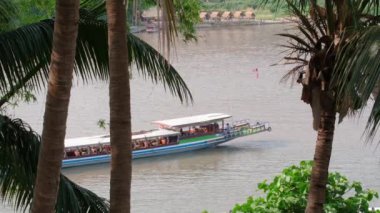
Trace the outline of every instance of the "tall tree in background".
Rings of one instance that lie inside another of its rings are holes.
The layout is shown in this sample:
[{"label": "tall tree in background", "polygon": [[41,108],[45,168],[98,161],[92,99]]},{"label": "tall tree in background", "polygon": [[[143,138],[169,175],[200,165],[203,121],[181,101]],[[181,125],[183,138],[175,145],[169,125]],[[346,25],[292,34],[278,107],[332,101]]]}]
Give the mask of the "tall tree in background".
[{"label": "tall tree in background", "polygon": [[[297,82],[303,84],[302,100],[311,105],[314,120],[313,125],[314,129],[318,131],[315,153],[306,212],[324,212],[323,206],[326,198],[326,185],[328,178],[328,171],[331,156],[336,117],[338,112],[340,123],[346,115],[352,115],[361,110],[367,103],[380,80],[380,35],[379,0],[327,0],[322,3],[315,0],[275,0],[271,2],[285,3],[292,14],[298,18],[296,26],[297,30],[290,33],[279,34],[290,39],[288,43],[284,46],[289,49],[289,55],[284,59],[288,62],[296,65],[286,77],[298,76]],[[369,134],[369,138],[373,137],[378,127],[380,119],[380,98],[376,95],[374,105],[368,121],[367,129]]]},{"label": "tall tree in background", "polygon": [[42,136],[42,142],[39,157],[33,203],[31,211],[36,213],[43,212],[54,212],[60,179],[60,173],[64,150],[64,142],[66,130],[66,123],[72,83],[77,36],[78,32],[79,10],[79,0],[57,0],[56,5],[56,14],[53,37],[53,45],[52,49],[48,88],[46,100],[44,120]]}]

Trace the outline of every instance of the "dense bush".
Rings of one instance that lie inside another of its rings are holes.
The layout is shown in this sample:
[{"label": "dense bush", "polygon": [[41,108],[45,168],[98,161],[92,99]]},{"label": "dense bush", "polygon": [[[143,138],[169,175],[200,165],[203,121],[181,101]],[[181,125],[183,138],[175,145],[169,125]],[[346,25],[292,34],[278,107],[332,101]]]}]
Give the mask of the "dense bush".
[{"label": "dense bush", "polygon": [[[294,165],[284,169],[282,173],[274,178],[271,183],[263,182],[258,184],[258,188],[263,191],[266,195],[265,197],[256,197],[258,198],[249,197],[245,203],[241,204],[236,204],[232,211],[234,213],[278,213],[289,212],[293,213],[304,212],[307,202],[308,188],[312,165],[312,161],[302,161],[298,167]],[[329,174],[327,189],[327,196],[324,208],[325,212],[333,213],[338,212],[346,213],[369,212],[369,202],[375,198],[378,198],[378,193],[372,190],[364,190],[359,182],[349,182],[347,178],[337,172],[333,172]]]}]

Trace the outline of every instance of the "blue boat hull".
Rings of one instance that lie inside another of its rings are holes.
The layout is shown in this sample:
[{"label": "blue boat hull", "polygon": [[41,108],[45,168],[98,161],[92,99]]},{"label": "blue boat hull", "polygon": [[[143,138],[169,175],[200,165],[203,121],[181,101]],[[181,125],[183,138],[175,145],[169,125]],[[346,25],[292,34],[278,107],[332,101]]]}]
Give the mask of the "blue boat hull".
[{"label": "blue boat hull", "polygon": [[[227,137],[221,134],[217,137],[211,140],[206,140],[187,143],[175,145],[153,148],[141,150],[137,150],[133,151],[133,155],[132,158],[134,159],[150,157],[159,156],[190,151],[191,151],[213,147],[222,143],[224,143],[232,139],[232,137]],[[96,164],[107,163],[111,161],[111,154],[105,155],[93,156],[71,159],[67,159],[63,161],[62,167],[65,168]]]}]

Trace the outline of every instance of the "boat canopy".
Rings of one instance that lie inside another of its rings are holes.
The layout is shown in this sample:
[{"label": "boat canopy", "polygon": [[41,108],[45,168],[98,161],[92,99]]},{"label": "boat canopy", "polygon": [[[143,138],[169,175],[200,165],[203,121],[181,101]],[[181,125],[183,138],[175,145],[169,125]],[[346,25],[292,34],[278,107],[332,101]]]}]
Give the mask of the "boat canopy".
[{"label": "boat canopy", "polygon": [[156,129],[158,130],[154,130],[141,134],[137,134],[132,136],[132,140],[144,139],[155,138],[159,137],[170,136],[179,135],[180,133],[178,132],[165,129]]},{"label": "boat canopy", "polygon": [[166,120],[156,121],[151,122],[158,125],[163,128],[179,128],[194,125],[200,125],[214,122],[226,119],[232,117],[232,116],[227,114],[221,113],[213,113],[209,114],[206,114],[202,115],[192,116],[180,118]]},{"label": "boat canopy", "polygon": [[109,135],[98,135],[100,136],[84,137],[74,138],[65,140],[65,148],[74,147],[86,146],[95,145],[101,143],[101,144],[105,143],[109,143],[110,141]]},{"label": "boat canopy", "polygon": [[[110,143],[110,136],[108,135],[99,135],[101,136],[86,137],[74,138],[65,140],[65,148],[74,147],[89,146],[94,145]],[[166,136],[170,136],[179,135],[180,133],[178,132],[165,129],[155,129],[157,130],[153,130],[139,134],[132,135],[132,140],[145,139],[161,137]]]}]

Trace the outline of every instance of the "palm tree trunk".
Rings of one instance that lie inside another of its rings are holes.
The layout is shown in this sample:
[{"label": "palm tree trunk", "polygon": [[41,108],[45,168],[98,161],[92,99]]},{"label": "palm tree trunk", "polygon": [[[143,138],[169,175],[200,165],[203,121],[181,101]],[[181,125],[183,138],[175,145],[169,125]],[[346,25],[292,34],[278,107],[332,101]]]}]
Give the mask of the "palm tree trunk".
[{"label": "palm tree trunk", "polygon": [[128,56],[126,34],[126,6],[124,0],[107,0],[108,37],[109,53],[110,79],[110,131],[112,154],[111,164],[110,199],[110,212],[130,212],[130,200],[131,178],[132,167],[131,163],[132,159],[131,138],[131,123],[130,100],[130,93],[128,63]]},{"label": "palm tree trunk", "polygon": [[335,114],[334,110],[329,110],[321,113],[321,118],[320,125],[318,129],[318,134],[315,151],[313,168],[311,177],[309,194],[308,198],[308,202],[306,210],[307,213],[322,213],[326,195],[326,186],[328,179],[328,173],[329,165],[332,149],[332,145],[334,133],[335,121]]},{"label": "palm tree trunk", "polygon": [[77,34],[78,30],[79,10],[79,0],[57,0],[56,7],[56,18],[53,37],[53,47],[51,56],[51,60],[48,89],[46,100],[44,120],[42,136],[42,142],[39,157],[36,181],[32,211],[36,213],[45,212],[54,212],[60,178],[61,163],[63,158],[64,146],[64,141],[66,130],[66,123],[72,82]]}]

